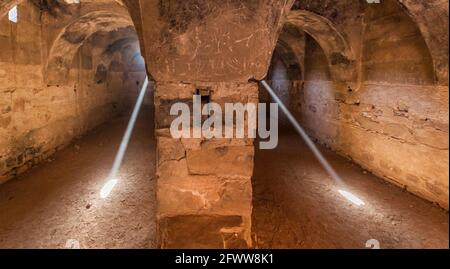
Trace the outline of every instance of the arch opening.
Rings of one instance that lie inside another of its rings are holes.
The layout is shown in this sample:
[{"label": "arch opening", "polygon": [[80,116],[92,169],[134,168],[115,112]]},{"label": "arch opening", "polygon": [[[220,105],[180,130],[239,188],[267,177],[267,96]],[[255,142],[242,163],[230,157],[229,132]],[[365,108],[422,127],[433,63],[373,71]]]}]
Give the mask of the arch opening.
[{"label": "arch opening", "polygon": [[[257,151],[255,161],[254,191],[262,196],[254,195],[254,228],[259,235],[269,234],[274,237],[259,236],[260,248],[283,247],[332,247],[340,241],[339,236],[333,237],[337,242],[332,243],[320,235],[324,230],[312,225],[312,219],[321,223],[337,222],[334,227],[336,235],[346,233],[345,225],[340,225],[340,221],[347,221],[351,214],[339,210],[353,203],[363,211],[381,199],[379,195],[367,192],[362,186],[366,184],[378,189],[371,181],[387,181],[429,201],[437,203],[444,208],[448,208],[448,137],[448,121],[441,116],[447,116],[448,89],[444,78],[439,79],[438,72],[448,75],[444,68],[439,71],[431,42],[441,50],[449,46],[438,40],[430,41],[430,32],[419,22],[418,13],[425,13],[422,4],[409,2],[407,9],[400,3],[405,1],[387,0],[378,5],[368,5],[364,0],[351,6],[347,2],[331,1],[297,1],[293,9],[287,16],[285,25],[279,37],[267,79],[277,93],[335,168],[347,185],[352,186],[352,190],[340,190],[330,183],[329,177],[316,162],[297,134],[287,128],[280,130],[278,148],[272,152]],[[290,89],[293,79],[288,70],[292,61],[298,62],[301,67],[301,86],[295,95]],[[301,232],[275,221],[280,218],[285,218],[302,227]],[[311,209],[322,203],[335,203],[339,205],[319,213]],[[443,8],[440,4],[431,3],[430,9],[437,12]],[[270,232],[270,226],[279,225],[276,236]],[[373,229],[386,229],[390,223],[381,224]],[[424,152],[434,160],[440,160],[440,165],[423,156]],[[261,89],[260,100],[264,101],[265,90]],[[420,115],[429,115],[426,120],[420,120]],[[340,218],[339,214],[348,214],[346,219]],[[327,195],[323,195],[318,189],[326,190]],[[338,216],[330,217],[338,209]]]},{"label": "arch opening", "polygon": [[[142,211],[126,212],[119,207],[114,207],[113,221],[98,223],[99,229],[77,224],[86,216],[78,209],[85,208],[100,219],[109,220],[111,216],[95,207],[103,203],[101,189],[112,165],[111,156],[116,154],[139,93],[146,92],[146,98],[135,124],[128,157],[135,156],[132,169],[125,158],[124,166],[117,175],[120,180],[109,198],[120,196],[126,183],[133,182],[137,170],[146,173],[125,189],[134,193],[130,200],[143,201],[151,207],[154,203],[154,186],[148,178],[155,174],[151,164],[154,153],[153,131],[152,85],[145,89],[146,65],[141,53],[139,38],[127,9],[119,1],[107,0],[55,1],[2,1],[0,5],[0,183],[3,192],[6,180],[14,185],[17,179],[51,164],[56,166],[61,156],[71,155],[75,157],[56,170],[46,167],[44,175],[34,175],[24,185],[31,188],[28,196],[15,200],[25,211],[4,210],[4,202],[0,201],[1,214],[13,213],[10,217],[0,216],[1,220],[10,219],[11,221],[0,221],[1,246],[16,247],[20,245],[29,247],[63,247],[69,233],[75,233],[74,238],[84,247],[102,248],[112,246],[102,238],[106,230],[113,236],[126,233],[138,237],[138,232],[131,232],[131,218],[140,223],[147,223],[145,236],[138,240],[125,240],[117,245],[122,247],[155,246],[154,221],[154,211],[147,207],[145,215],[138,215]],[[51,214],[51,218],[43,217],[48,221],[42,221],[41,216],[33,220],[36,226],[32,236],[18,227],[14,228],[16,236],[4,236],[4,232],[29,211],[30,207]],[[19,13],[19,23],[8,22],[7,10],[11,5],[17,5]],[[54,231],[51,241],[44,239],[39,235],[51,233],[50,228]],[[52,206],[44,201],[46,196],[50,198]],[[121,229],[116,223],[126,224]],[[84,233],[89,234],[89,238],[83,238]]]}]

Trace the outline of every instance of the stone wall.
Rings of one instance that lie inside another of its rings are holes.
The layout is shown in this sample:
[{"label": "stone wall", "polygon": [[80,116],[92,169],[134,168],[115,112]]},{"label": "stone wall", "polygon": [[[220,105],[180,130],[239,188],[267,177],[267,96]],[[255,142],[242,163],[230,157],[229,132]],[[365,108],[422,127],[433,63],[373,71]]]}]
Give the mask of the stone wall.
[{"label": "stone wall", "polygon": [[198,87],[207,88],[211,91],[210,101],[221,104],[223,111],[225,103],[258,103],[258,88],[256,84],[240,83],[157,83],[155,95],[157,136],[157,176],[158,224],[161,248],[246,248],[252,246],[251,233],[252,191],[251,177],[253,173],[254,148],[252,139],[222,139],[218,138],[208,139],[172,139],[169,128],[174,116],[170,116],[170,106],[177,102],[193,103],[193,95]]},{"label": "stone wall", "polygon": [[73,63],[67,78],[68,83],[57,85],[46,85],[46,66],[49,49],[53,43],[46,36],[54,36],[61,28],[61,21],[45,14],[30,2],[25,2],[19,6],[19,20],[17,24],[10,22],[7,17],[0,18],[0,84],[0,183],[13,178],[46,159],[56,151],[68,145],[73,139],[82,135],[129,107],[130,94],[123,87],[131,87],[124,72],[121,55],[112,55],[121,68],[112,68],[103,65],[102,51],[111,38],[106,32],[101,38],[87,40],[83,46],[72,56]]}]

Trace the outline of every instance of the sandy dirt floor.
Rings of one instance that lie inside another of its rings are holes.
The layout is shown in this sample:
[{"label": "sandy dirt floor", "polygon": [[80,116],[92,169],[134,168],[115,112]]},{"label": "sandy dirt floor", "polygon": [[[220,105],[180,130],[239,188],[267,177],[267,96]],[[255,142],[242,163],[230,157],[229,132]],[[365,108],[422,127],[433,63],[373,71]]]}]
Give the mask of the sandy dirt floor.
[{"label": "sandy dirt floor", "polygon": [[374,176],[347,160],[323,148],[321,150],[346,183],[348,190],[364,202],[365,206],[358,206],[349,201],[338,192],[339,188],[320,166],[297,134],[291,131],[281,135],[279,147],[273,151],[257,151],[254,180],[254,195],[253,230],[257,248],[365,248],[367,240],[376,239],[382,248],[449,248],[449,233],[448,213],[436,206]]},{"label": "sandy dirt floor", "polygon": [[[147,108],[142,111],[118,177],[120,181],[107,199],[101,199],[100,192],[105,183],[128,120],[127,115],[98,128],[66,149],[59,152],[47,162],[14,180],[0,186],[0,248],[65,248],[68,240],[76,239],[83,248],[154,248],[156,235],[155,224],[155,143],[153,133],[152,111]],[[273,151],[258,151],[255,164],[253,230],[257,248],[363,248],[369,239],[378,239],[381,248],[448,248],[448,213],[431,204],[379,179],[346,160],[329,151],[322,149],[329,160],[349,186],[349,191],[364,201],[365,205],[359,207],[351,203],[338,193],[338,188],[317,163],[296,134],[290,132],[281,136],[280,147]]]},{"label": "sandy dirt floor", "polygon": [[72,239],[77,240],[82,248],[155,248],[155,184],[154,180],[155,162],[155,146],[151,111],[147,108],[141,112],[123,164],[118,176],[119,182],[106,200],[100,197],[100,192],[104,185],[128,122],[129,116],[125,116],[101,126],[67,148],[59,152],[48,161],[16,179],[8,182],[0,187],[0,248],[65,248],[68,240]]}]

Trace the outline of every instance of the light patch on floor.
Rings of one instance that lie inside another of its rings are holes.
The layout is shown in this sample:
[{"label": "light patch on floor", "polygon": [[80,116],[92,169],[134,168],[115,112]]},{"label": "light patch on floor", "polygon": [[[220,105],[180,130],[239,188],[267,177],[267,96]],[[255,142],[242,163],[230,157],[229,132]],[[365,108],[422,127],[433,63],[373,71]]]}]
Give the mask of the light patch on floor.
[{"label": "light patch on floor", "polygon": [[130,113],[101,126],[71,146],[59,152],[48,161],[20,177],[0,186],[0,248],[55,248],[59,249],[134,248],[152,248],[156,247],[155,192],[154,169],[156,145],[153,136],[153,109],[148,107],[142,111],[116,179],[105,184],[105,180],[108,176],[128,122],[130,118]]},{"label": "light patch on floor", "polygon": [[348,188],[342,189],[326,172],[294,131],[280,132],[280,145],[275,151],[258,151],[256,155],[253,185],[254,196],[253,203],[253,237],[258,248],[300,248],[304,249],[357,248],[449,248],[448,237],[449,233],[448,212],[389,183],[368,173],[355,164],[322,147],[319,147]]}]

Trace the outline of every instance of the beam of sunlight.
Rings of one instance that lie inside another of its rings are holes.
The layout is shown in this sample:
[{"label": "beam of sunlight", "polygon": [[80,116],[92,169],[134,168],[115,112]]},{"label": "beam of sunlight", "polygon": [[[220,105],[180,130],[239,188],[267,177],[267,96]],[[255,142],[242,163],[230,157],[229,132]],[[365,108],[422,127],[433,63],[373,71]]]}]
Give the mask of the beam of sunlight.
[{"label": "beam of sunlight", "polygon": [[353,194],[347,191],[341,190],[337,191],[344,197],[348,200],[354,204],[358,206],[364,206],[365,204],[362,200]]},{"label": "beam of sunlight", "polygon": [[143,85],[134,108],[131,117],[124,135],[117,153],[110,173],[108,177],[108,180],[102,189],[100,193],[101,198],[104,199],[108,197],[118,182],[117,175],[123,162],[124,156],[128,147],[130,139],[132,134],[143,103],[149,82],[147,76]]},{"label": "beam of sunlight", "polygon": [[320,151],[313,141],[311,139],[306,132],[288,109],[265,80],[260,81],[260,82],[279,106],[296,130],[301,136],[320,163],[325,170],[336,183],[342,188],[338,192],[346,198],[346,199],[359,206],[364,206],[365,204],[363,201],[351,193],[345,190],[346,186],[342,179],[337,173]]},{"label": "beam of sunlight", "polygon": [[118,183],[118,179],[111,179],[104,185],[100,192],[100,195],[102,199],[104,199],[108,197],[114,188],[117,184]]},{"label": "beam of sunlight", "polygon": [[326,171],[339,185],[344,185],[344,184],[341,178],[334,169],[329,163],[323,155],[318,148],[298,122],[295,118],[272,89],[265,80],[262,80],[261,83],[265,88],[271,96],[278,104],[281,109],[285,114],[291,123],[304,140],[315,156]]},{"label": "beam of sunlight", "polygon": [[18,23],[18,8],[19,7],[15,6],[11,9],[10,9],[8,13],[8,17],[9,21],[13,22],[14,23]]}]

